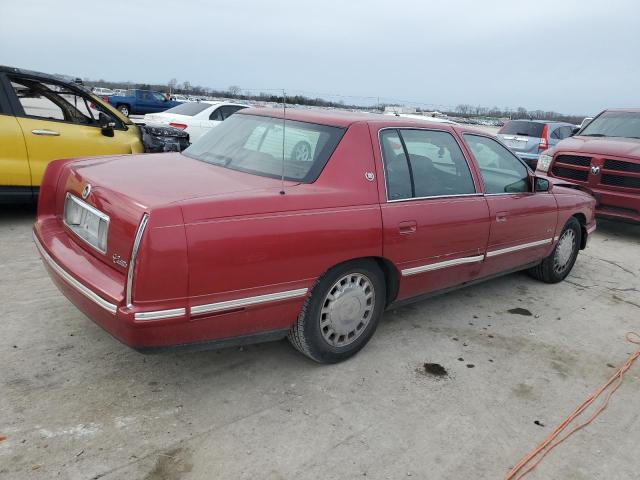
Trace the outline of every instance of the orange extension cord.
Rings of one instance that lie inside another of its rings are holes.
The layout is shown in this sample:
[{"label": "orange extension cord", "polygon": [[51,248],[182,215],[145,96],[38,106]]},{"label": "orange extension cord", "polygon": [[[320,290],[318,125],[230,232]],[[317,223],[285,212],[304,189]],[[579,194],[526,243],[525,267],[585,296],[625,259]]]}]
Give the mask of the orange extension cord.
[{"label": "orange extension cord", "polygon": [[[519,480],[532,471],[545,456],[553,449],[574,433],[591,423],[607,406],[610,399],[615,391],[620,387],[623,382],[623,375],[640,356],[640,349],[630,355],[628,359],[618,371],[603,385],[593,393],[579,406],[548,436],[532,451],[523,458],[507,475],[505,480]],[[604,401],[589,418],[582,423],[570,429],[564,436],[557,440],[560,434],[598,398],[607,390],[609,389]],[[625,337],[628,342],[640,345],[640,335],[634,332],[628,332]]]}]

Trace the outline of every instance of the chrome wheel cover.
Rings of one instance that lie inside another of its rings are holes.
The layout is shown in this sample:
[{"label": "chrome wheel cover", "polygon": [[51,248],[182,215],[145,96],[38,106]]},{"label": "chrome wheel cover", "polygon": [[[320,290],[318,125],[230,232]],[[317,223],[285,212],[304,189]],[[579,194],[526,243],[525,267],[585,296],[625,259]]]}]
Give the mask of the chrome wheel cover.
[{"label": "chrome wheel cover", "polygon": [[573,229],[567,229],[561,236],[556,247],[553,263],[554,271],[557,273],[563,273],[569,265],[576,247],[577,240],[576,235]]},{"label": "chrome wheel cover", "polygon": [[330,345],[336,347],[342,347],[352,344],[361,336],[372,318],[375,306],[375,292],[371,280],[365,275],[358,273],[350,273],[340,278],[329,290],[323,302],[320,314],[320,329],[324,340]]}]

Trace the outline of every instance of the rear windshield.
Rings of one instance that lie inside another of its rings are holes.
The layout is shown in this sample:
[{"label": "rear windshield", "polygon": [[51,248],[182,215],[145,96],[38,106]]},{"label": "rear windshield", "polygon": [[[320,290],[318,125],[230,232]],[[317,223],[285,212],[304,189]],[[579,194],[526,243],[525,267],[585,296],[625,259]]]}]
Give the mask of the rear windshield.
[{"label": "rear windshield", "polygon": [[612,137],[640,138],[640,112],[628,112],[606,111],[600,115],[585,126],[578,134],[583,136]]},{"label": "rear windshield", "polygon": [[284,174],[286,180],[308,183],[315,181],[344,134],[346,129],[311,123],[259,116],[243,114],[236,114],[203,136],[183,152],[187,156],[198,160],[236,170],[267,177],[280,178]]},{"label": "rear windshield", "polygon": [[165,113],[171,113],[183,115],[188,116],[193,116],[201,112],[211,106],[211,104],[192,102],[184,103],[172,108],[165,111]]},{"label": "rear windshield", "polygon": [[508,121],[498,132],[500,134],[507,134],[541,138],[544,126],[543,123],[534,122],[522,120]]}]

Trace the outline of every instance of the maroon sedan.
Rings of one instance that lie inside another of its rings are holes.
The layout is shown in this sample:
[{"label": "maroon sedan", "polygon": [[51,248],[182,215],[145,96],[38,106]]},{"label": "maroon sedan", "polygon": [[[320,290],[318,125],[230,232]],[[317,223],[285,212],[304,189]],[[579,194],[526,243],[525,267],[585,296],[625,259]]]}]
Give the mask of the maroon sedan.
[{"label": "maroon sedan", "polygon": [[140,351],[178,345],[211,344],[226,345],[287,337],[297,349],[318,362],[335,362],[353,355],[368,342],[386,308],[506,273],[527,269],[538,279],[551,283],[565,279],[595,226],[593,197],[557,181],[536,177],[521,161],[493,137],[476,130],[395,117],[302,110],[281,111],[248,109],[236,114],[183,152],[58,161],[47,168],[40,195],[34,240],[57,287],[85,314],[122,342]]}]

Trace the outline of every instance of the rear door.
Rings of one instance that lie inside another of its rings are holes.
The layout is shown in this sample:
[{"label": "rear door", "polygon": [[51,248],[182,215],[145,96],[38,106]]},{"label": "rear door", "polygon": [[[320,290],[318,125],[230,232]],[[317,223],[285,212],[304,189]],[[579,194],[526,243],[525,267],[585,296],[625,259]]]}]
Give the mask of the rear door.
[{"label": "rear door", "polygon": [[31,178],[25,142],[20,126],[10,107],[8,96],[5,89],[3,80],[0,76],[0,196],[23,197],[28,200],[31,196]]},{"label": "rear door", "polygon": [[482,275],[484,276],[506,271],[540,260],[547,255],[552,244],[557,222],[557,205],[554,195],[549,192],[533,192],[532,179],[529,171],[522,161],[497,141],[487,136],[467,133],[463,135],[466,145],[476,161],[480,171],[491,218],[491,228]]},{"label": "rear door", "polygon": [[487,204],[479,188],[479,180],[470,168],[454,135],[446,130],[406,128],[390,128],[379,131],[379,149],[375,152],[384,172],[385,183],[381,188],[381,208],[383,224],[383,254],[394,263],[402,273],[398,300],[447,288],[476,278],[480,273],[489,234],[489,213]]},{"label": "rear door", "polygon": [[63,83],[17,75],[10,75],[5,87],[10,89],[11,100],[26,146],[32,186],[39,187],[42,176],[49,162],[56,159],[101,155],[131,153],[139,144],[139,139],[126,130],[121,121],[110,115],[116,126],[113,138],[103,135],[97,120],[98,112],[92,105],[90,97],[68,87]]}]

